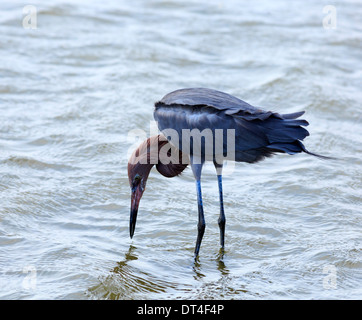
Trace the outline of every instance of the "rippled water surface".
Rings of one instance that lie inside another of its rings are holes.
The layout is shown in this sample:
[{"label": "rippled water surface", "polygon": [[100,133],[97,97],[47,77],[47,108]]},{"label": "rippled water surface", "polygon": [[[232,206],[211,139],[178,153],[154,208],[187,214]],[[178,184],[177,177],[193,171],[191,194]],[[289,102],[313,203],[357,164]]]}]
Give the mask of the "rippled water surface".
[{"label": "rippled water surface", "polygon": [[[325,1],[193,1],[41,1],[35,0],[30,2],[37,10],[37,29],[23,29],[23,1],[1,1],[0,9],[0,299],[362,299],[361,219],[362,83],[362,6],[360,1],[333,1],[337,12],[335,29],[325,29],[323,25]],[[224,198],[227,221],[225,255],[219,254],[218,189],[213,167],[207,164],[203,174],[203,194],[205,207],[206,229],[198,262],[193,264],[193,251],[196,238],[197,210],[194,181],[190,168],[181,177],[167,179],[152,171],[140,207],[135,236],[130,241],[128,229],[130,196],[126,167],[130,149],[136,144],[129,132],[139,128],[149,135],[154,103],[168,92],[183,87],[210,87],[233,94],[254,105],[283,113],[305,110],[311,136],[304,140],[307,148],[315,152],[344,158],[339,161],[323,161],[307,155],[280,155],[254,165],[236,164],[234,172],[224,176]]]}]

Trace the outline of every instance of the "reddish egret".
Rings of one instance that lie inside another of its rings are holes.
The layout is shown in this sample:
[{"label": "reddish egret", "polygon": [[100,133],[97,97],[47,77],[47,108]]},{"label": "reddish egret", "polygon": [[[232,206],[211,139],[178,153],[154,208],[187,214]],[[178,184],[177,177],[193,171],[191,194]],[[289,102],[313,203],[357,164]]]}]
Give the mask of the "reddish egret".
[{"label": "reddish egret", "polygon": [[[128,164],[128,175],[132,192],[130,218],[130,238],[134,233],[139,203],[145,189],[148,176],[152,167],[156,165],[157,171],[166,177],[173,177],[178,175],[190,164],[196,183],[198,210],[198,233],[195,249],[195,259],[198,255],[205,228],[205,224],[201,188],[201,173],[203,164],[207,160],[213,161],[217,172],[220,207],[218,223],[220,230],[220,246],[224,248],[225,226],[225,217],[223,204],[222,177],[223,159],[239,162],[255,163],[276,153],[294,154],[304,152],[322,158],[328,158],[309,152],[300,141],[310,134],[302,126],[308,126],[308,121],[298,119],[305,111],[288,114],[281,114],[256,108],[245,102],[231,95],[215,90],[204,88],[189,88],[174,91],[163,97],[161,101],[155,103],[154,117],[163,135],[153,136],[142,143],[133,153]],[[162,151],[167,150],[168,163],[160,160]],[[221,148],[216,147],[216,138],[218,134],[222,141]],[[191,133],[196,131],[202,132],[199,139]],[[226,144],[228,139],[232,141],[231,145]],[[211,143],[211,149],[206,145]]]}]

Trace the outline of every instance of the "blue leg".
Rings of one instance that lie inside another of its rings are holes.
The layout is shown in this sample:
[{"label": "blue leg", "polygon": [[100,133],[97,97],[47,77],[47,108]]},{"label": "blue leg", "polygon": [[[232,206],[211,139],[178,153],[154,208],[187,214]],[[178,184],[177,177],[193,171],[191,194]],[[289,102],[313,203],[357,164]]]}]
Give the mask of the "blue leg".
[{"label": "blue leg", "polygon": [[222,248],[224,248],[225,228],[226,219],[225,217],[223,204],[223,200],[222,181],[222,176],[221,174],[217,176],[218,178],[219,193],[220,209],[220,213],[218,221],[220,232],[220,244]]},{"label": "blue leg", "polygon": [[196,183],[197,191],[198,211],[198,233],[195,250],[194,256],[196,260],[199,253],[200,248],[202,239],[204,234],[206,223],[205,223],[203,207],[201,189],[201,185],[200,180],[197,180]]},{"label": "blue leg", "polygon": [[223,164],[221,164],[217,163],[214,159],[214,165],[216,169],[217,173],[219,192],[220,212],[219,218],[218,221],[220,232],[220,244],[222,248],[224,248],[225,228],[226,218],[225,218],[223,202],[222,180],[222,172]]},{"label": "blue leg", "polygon": [[205,223],[203,207],[201,188],[201,176],[202,164],[192,164],[191,166],[196,182],[197,195],[198,207],[198,234],[195,249],[194,255],[195,259],[196,259],[199,253],[200,248],[202,239],[204,234],[206,224]]}]

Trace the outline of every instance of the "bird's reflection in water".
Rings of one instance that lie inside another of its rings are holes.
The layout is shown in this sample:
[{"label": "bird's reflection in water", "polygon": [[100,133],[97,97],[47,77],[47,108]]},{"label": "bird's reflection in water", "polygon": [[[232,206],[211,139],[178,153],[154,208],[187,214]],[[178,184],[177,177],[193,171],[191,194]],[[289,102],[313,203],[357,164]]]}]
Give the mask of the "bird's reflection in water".
[{"label": "bird's reflection in water", "polygon": [[[99,278],[99,284],[93,287],[88,290],[91,295],[99,299],[110,299],[114,300],[123,299],[156,299],[180,297],[188,298],[207,299],[224,298],[222,297],[241,293],[244,289],[237,290],[233,289],[233,281],[236,279],[230,273],[229,269],[225,263],[225,253],[222,249],[209,260],[198,258],[194,260],[191,266],[180,261],[180,265],[171,265],[171,268],[165,268],[164,263],[164,259],[155,262],[143,257],[141,249],[131,245],[125,253],[122,259],[111,269],[107,275]],[[167,269],[167,275],[163,274]]]},{"label": "bird's reflection in water", "polygon": [[194,279],[196,280],[200,280],[206,276],[202,273],[201,272],[201,263],[200,263],[198,258],[194,260],[192,268],[194,273]]},{"label": "bird's reflection in water", "polygon": [[[143,298],[151,293],[164,293],[169,288],[175,287],[173,286],[175,285],[157,277],[157,273],[153,274],[141,269],[137,264],[132,263],[139,259],[137,253],[137,247],[131,245],[125,255],[123,260],[119,261],[106,277],[99,279],[101,284],[89,289],[89,292],[99,298],[115,300],[122,299],[141,299]],[[139,265],[143,265],[141,261]]]},{"label": "bird's reflection in water", "polygon": [[218,269],[223,276],[225,276],[229,275],[230,272],[229,271],[225,265],[224,260],[224,255],[225,253],[224,248],[220,248],[219,252],[216,258],[217,266]]},{"label": "bird's reflection in water", "polygon": [[137,247],[130,245],[129,249],[122,261],[118,262],[116,267],[112,271],[115,279],[117,279],[121,290],[129,290],[128,294],[131,293],[135,294],[140,293],[155,293],[166,292],[167,288],[172,287],[172,283],[170,283],[164,280],[159,278],[156,273],[151,273],[145,270],[140,268],[143,264],[142,262],[135,264],[132,263],[133,261],[138,260],[138,256],[136,253]]},{"label": "bird's reflection in water", "polygon": [[[215,259],[217,268],[219,272],[220,272],[222,276],[228,276],[230,272],[229,273],[229,269],[225,266],[224,259],[224,255],[225,253],[223,248],[220,248],[220,249]],[[198,256],[194,261],[192,269],[193,269],[194,275],[194,279],[196,280],[200,280],[206,276],[202,271],[202,264]]]},{"label": "bird's reflection in water", "polygon": [[138,256],[135,253],[137,247],[130,245],[129,249],[127,253],[125,253],[125,257],[123,261],[118,262],[116,267],[112,270],[112,272],[117,273],[122,273],[122,269],[128,266],[127,265],[127,264],[129,261],[138,260]]},{"label": "bird's reflection in water", "polygon": [[226,255],[224,249],[221,248],[211,260],[205,262],[201,258],[195,259],[192,270],[194,274],[194,278],[197,282],[194,286],[192,297],[196,299],[221,299],[240,294],[243,292],[247,292],[242,285],[239,289],[235,289],[234,284],[235,280],[240,278],[232,275],[232,273],[226,265],[227,259],[224,259]]}]

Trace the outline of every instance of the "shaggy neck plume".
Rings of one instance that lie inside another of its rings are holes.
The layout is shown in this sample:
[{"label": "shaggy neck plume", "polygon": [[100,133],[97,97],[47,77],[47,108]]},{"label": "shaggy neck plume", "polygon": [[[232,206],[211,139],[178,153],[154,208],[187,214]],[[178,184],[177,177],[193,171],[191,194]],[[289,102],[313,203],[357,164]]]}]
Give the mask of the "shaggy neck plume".
[{"label": "shaggy neck plume", "polygon": [[157,135],[149,138],[140,144],[140,145],[133,153],[128,164],[128,169],[129,177],[133,177],[137,173],[147,177],[154,164],[156,168],[159,173],[166,177],[174,177],[179,175],[187,167],[188,163],[182,163],[183,159],[182,152],[171,145],[163,135]]}]

